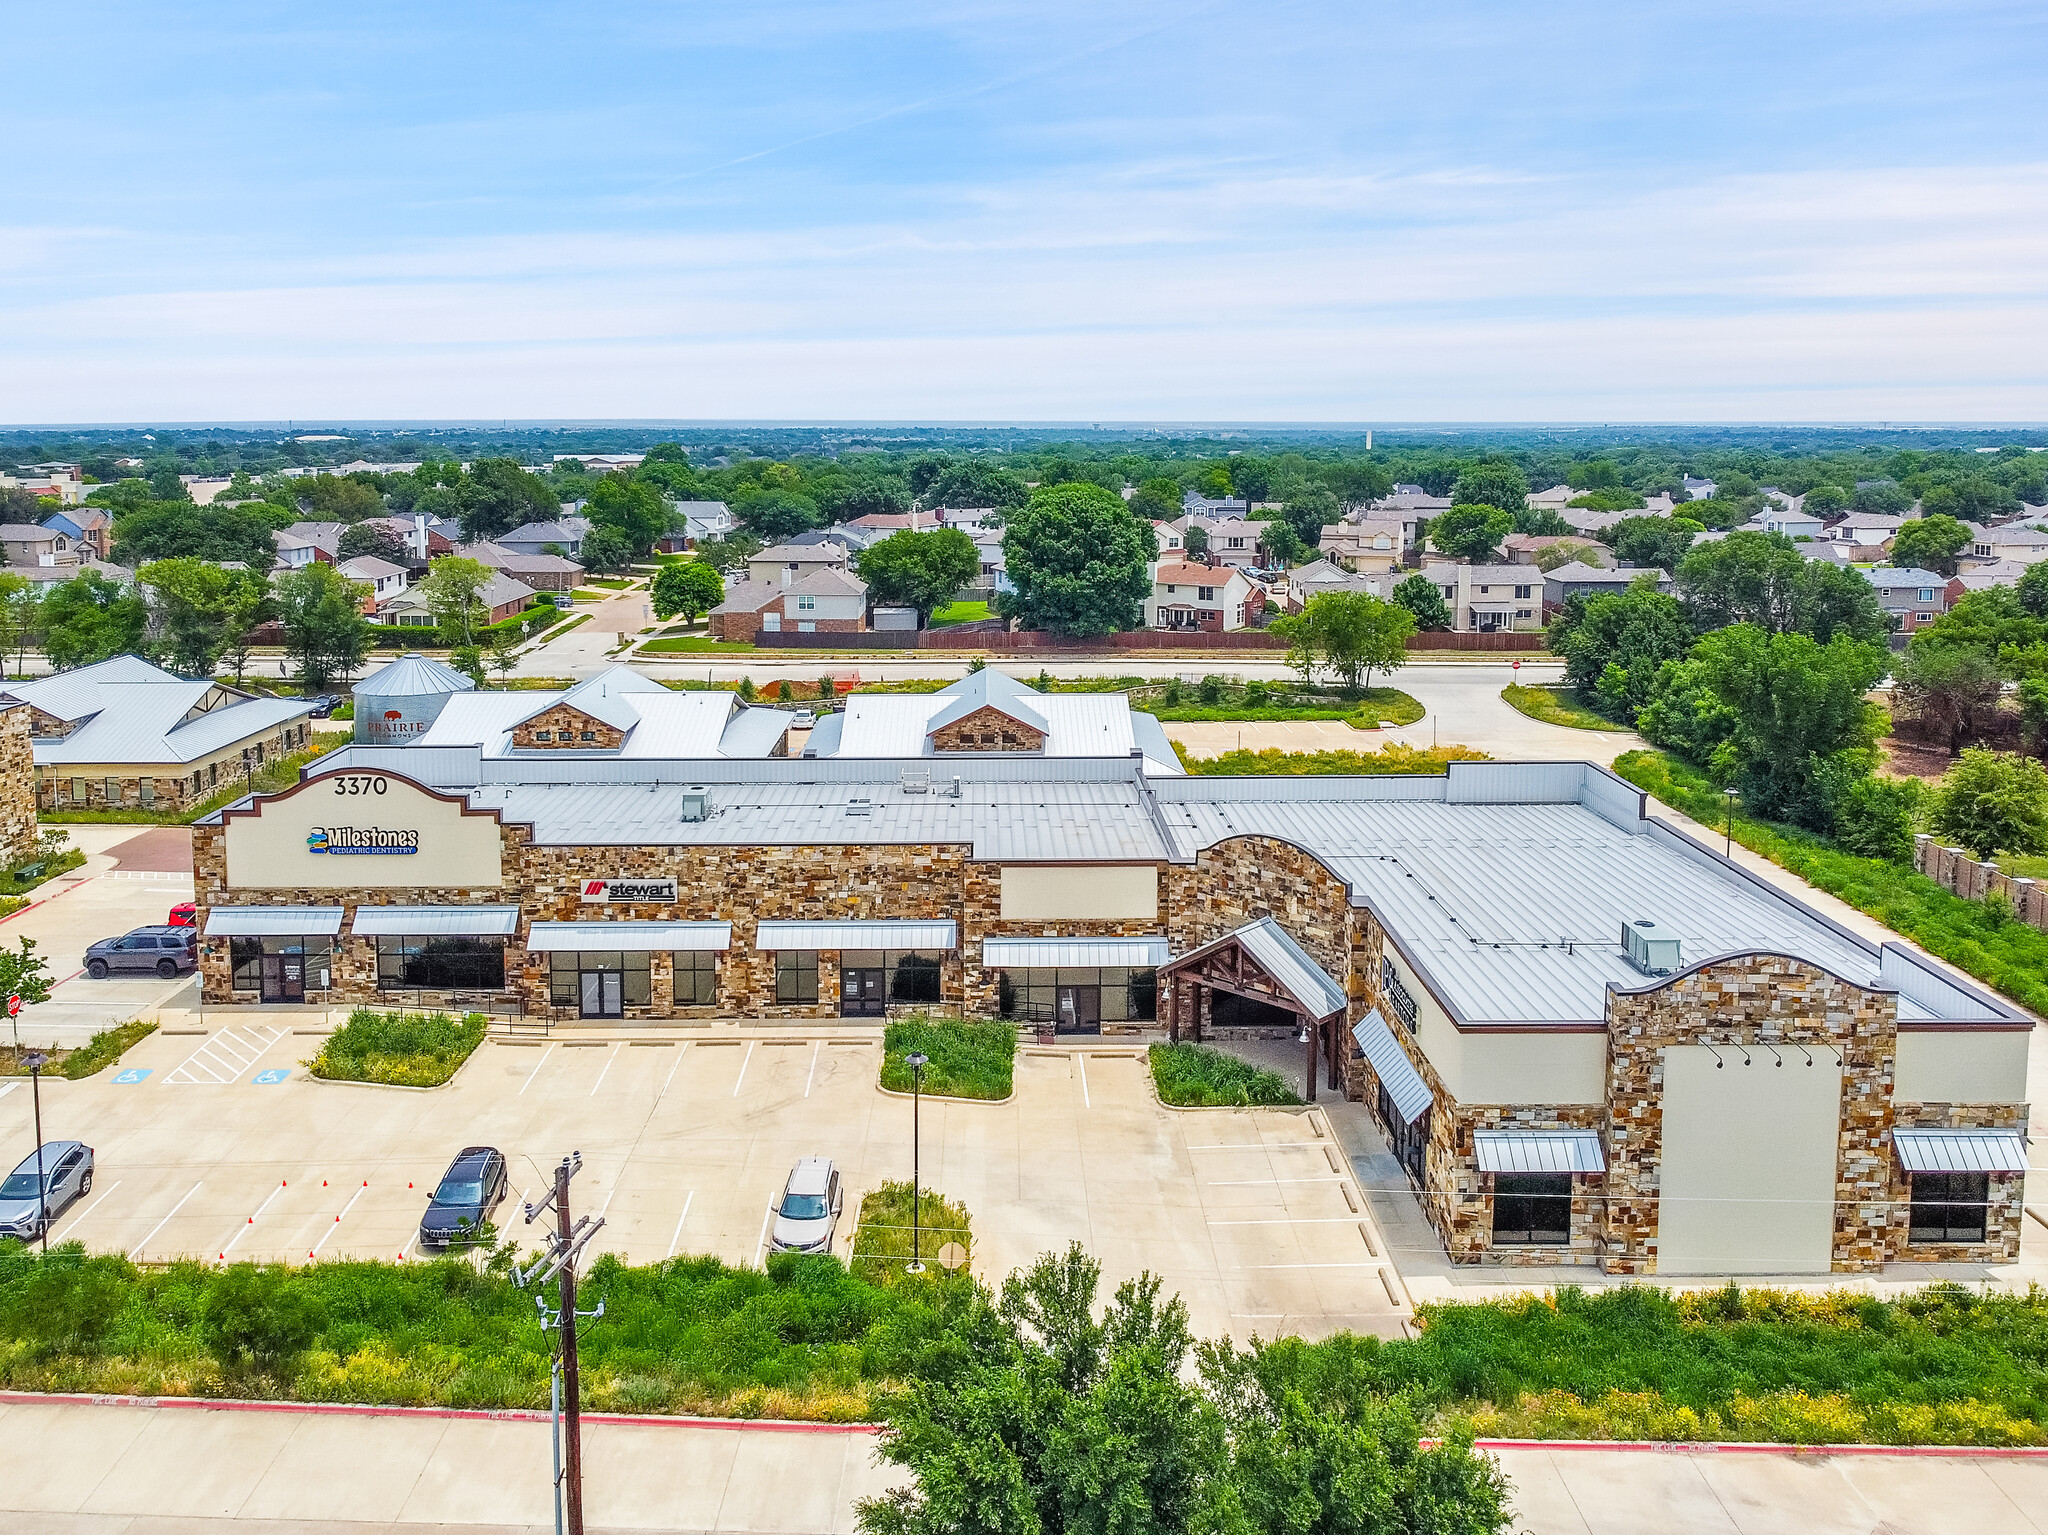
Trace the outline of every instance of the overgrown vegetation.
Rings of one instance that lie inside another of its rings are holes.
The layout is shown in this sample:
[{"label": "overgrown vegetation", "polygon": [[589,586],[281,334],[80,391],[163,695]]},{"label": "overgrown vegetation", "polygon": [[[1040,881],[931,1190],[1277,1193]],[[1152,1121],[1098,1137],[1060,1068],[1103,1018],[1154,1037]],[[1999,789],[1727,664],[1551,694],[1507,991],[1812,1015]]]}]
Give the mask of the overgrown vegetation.
[{"label": "overgrown vegetation", "polygon": [[886,1026],[880,1084],[886,1090],[909,1093],[913,1086],[913,1073],[905,1058],[912,1053],[923,1053],[928,1059],[921,1090],[927,1095],[986,1100],[1007,1099],[1013,1090],[1016,1025],[1005,1021],[917,1016],[891,1020]]},{"label": "overgrown vegetation", "polygon": [[1192,758],[1181,743],[1174,744],[1183,766],[1191,774],[1220,775],[1317,775],[1442,774],[1451,761],[1492,761],[1489,754],[1462,746],[1420,747],[1392,741],[1371,752],[1340,750],[1309,752],[1283,752],[1277,749],[1230,751],[1211,758]]},{"label": "overgrown vegetation", "polygon": [[1502,691],[1502,699],[1522,714],[1546,723],[1574,728],[1614,732],[1627,731],[1628,726],[1601,715],[1580,702],[1575,690],[1563,687],[1511,684]]},{"label": "overgrown vegetation", "polygon": [[[2048,936],[1996,907],[1956,896],[1932,880],[1886,858],[1858,856],[1834,846],[1828,839],[1789,825],[1761,820],[1744,810],[1733,820],[1734,840],[1845,901],[2037,1013],[2048,1009]],[[1705,774],[1667,753],[1640,750],[1622,754],[1614,764],[1615,771],[1659,799],[1709,827],[1723,827],[1727,808],[1722,793]]]},{"label": "overgrown vegetation", "polygon": [[[913,1185],[906,1181],[888,1181],[863,1197],[850,1252],[849,1267],[854,1276],[886,1288],[967,1279],[971,1272],[972,1241],[971,1216],[964,1205],[948,1200],[927,1186],[915,1194],[916,1218],[913,1222]],[[968,1252],[968,1261],[949,1271],[936,1258],[946,1243],[957,1243]],[[923,1275],[914,1275],[907,1270],[915,1253],[925,1266]]]},{"label": "overgrown vegetation", "polygon": [[314,1077],[413,1087],[433,1087],[446,1082],[483,1041],[488,1023],[484,1015],[473,1013],[458,1018],[445,1012],[423,1013],[356,1008],[308,1064]]},{"label": "overgrown vegetation", "polygon": [[[81,1080],[115,1064],[127,1050],[155,1031],[158,1026],[154,1020],[134,1019],[114,1027],[96,1032],[84,1045],[71,1050],[54,1052],[54,1070],[69,1080]],[[19,1053],[10,1050],[0,1051],[0,1072],[20,1074]]]},{"label": "overgrown vegetation", "polygon": [[1150,1070],[1161,1101],[1171,1105],[1189,1107],[1298,1105],[1301,1101],[1277,1073],[1218,1050],[1192,1043],[1169,1044],[1155,1043],[1148,1048]]}]

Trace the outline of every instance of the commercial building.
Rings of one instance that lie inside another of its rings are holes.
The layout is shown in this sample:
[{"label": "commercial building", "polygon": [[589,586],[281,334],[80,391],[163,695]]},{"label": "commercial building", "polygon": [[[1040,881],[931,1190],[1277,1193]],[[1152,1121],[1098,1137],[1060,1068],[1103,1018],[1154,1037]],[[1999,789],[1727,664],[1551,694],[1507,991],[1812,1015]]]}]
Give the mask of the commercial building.
[{"label": "commercial building", "polygon": [[348,747],[318,761],[301,784],[206,817],[194,830],[206,1001],[458,1001],[477,995],[563,1019],[832,1018],[929,1005],[1004,1016],[1053,1032],[1162,1031],[1180,1039],[1259,1034],[1298,1042],[1313,1090],[1338,1088],[1370,1105],[1452,1258],[1476,1264],[1591,1264],[1629,1275],[1864,1272],[1893,1262],[1987,1264],[2016,1258],[2025,1172],[2027,1017],[1902,944],[1872,945],[1647,814],[1642,794],[1590,764],[1455,764],[1440,778],[1155,777],[1139,759],[1057,758],[973,740],[905,759],[667,759],[567,751]]},{"label": "commercial building", "polygon": [[188,807],[274,758],[303,749],[310,743],[310,706],[306,700],[266,697],[212,681],[181,678],[135,656],[122,656],[46,677],[7,682],[0,698],[29,705],[36,802],[44,808]]}]

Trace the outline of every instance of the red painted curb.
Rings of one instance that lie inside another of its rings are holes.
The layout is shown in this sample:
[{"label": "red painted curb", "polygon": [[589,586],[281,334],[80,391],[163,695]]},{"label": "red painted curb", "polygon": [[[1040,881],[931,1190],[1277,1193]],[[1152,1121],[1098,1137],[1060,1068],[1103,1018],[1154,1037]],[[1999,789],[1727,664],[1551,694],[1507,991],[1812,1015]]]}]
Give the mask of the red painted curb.
[{"label": "red painted curb", "polygon": [[[0,1405],[58,1404],[344,1416],[394,1416],[441,1420],[494,1421],[548,1423],[551,1414],[541,1409],[462,1409],[397,1405],[252,1401],[244,1399],[213,1399],[0,1391]],[[584,1423],[669,1426],[727,1430],[797,1433],[874,1434],[879,1425],[823,1423],[782,1420],[740,1420],[672,1415],[611,1414],[586,1411],[580,1415]]]},{"label": "red painted curb", "polygon": [[1791,1444],[1771,1442],[1659,1441],[1583,1441],[1516,1439],[1478,1439],[1474,1446],[1484,1449],[1638,1452],[1669,1454],[1772,1454],[1813,1457],[1822,1456],[1986,1458],[2048,1458],[2048,1446],[1991,1447],[1975,1446],[1844,1444]]}]

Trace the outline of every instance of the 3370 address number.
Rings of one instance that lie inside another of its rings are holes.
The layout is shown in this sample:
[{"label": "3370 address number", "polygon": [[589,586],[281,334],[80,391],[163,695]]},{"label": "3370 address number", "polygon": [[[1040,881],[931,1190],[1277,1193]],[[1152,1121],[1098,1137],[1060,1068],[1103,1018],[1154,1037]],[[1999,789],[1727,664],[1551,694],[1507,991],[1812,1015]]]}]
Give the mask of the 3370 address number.
[{"label": "3370 address number", "polygon": [[388,781],[381,777],[352,775],[341,775],[335,779],[335,794],[339,796],[356,796],[369,794],[382,795],[388,792]]}]

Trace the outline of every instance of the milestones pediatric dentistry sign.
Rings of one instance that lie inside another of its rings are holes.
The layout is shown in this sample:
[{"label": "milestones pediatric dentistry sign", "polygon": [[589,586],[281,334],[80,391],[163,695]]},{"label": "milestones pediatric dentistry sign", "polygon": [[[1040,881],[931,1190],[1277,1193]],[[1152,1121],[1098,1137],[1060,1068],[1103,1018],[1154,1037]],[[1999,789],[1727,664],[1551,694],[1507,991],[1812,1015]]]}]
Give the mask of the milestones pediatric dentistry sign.
[{"label": "milestones pediatric dentistry sign", "polygon": [[344,771],[313,779],[224,816],[227,882],[231,887],[251,889],[499,888],[503,881],[499,822],[493,814],[470,811],[461,796],[436,793],[395,774]]}]

